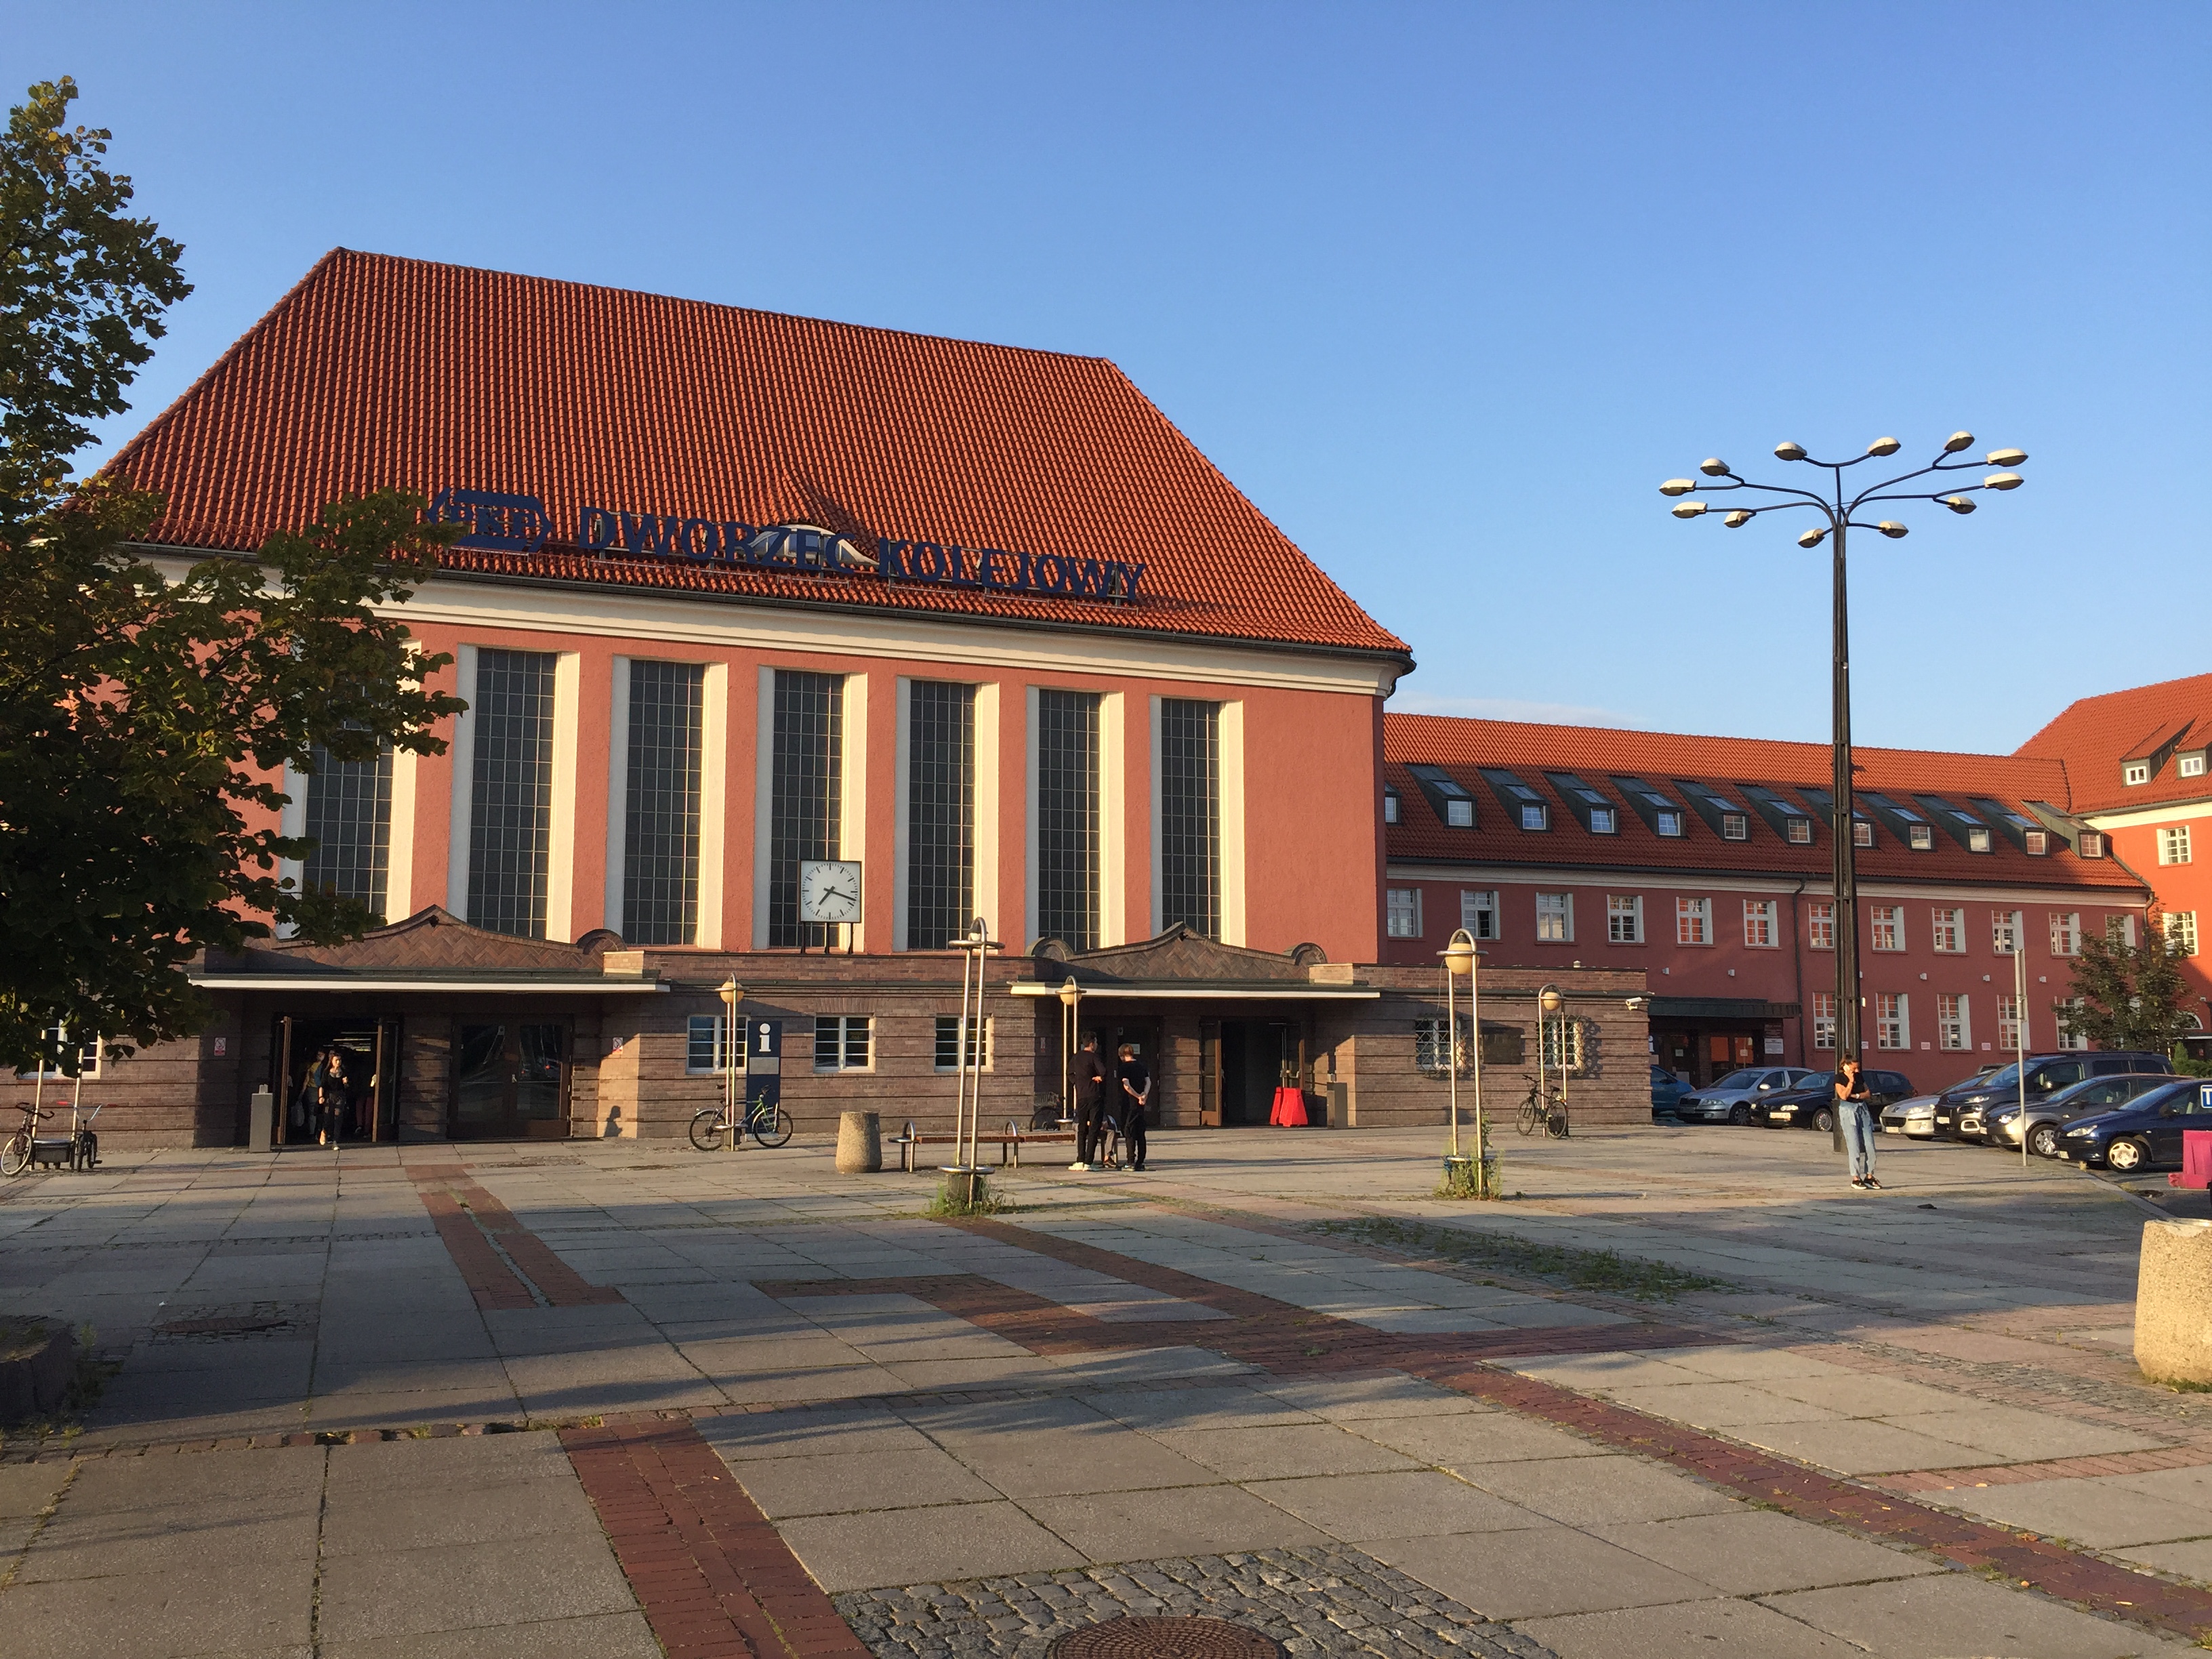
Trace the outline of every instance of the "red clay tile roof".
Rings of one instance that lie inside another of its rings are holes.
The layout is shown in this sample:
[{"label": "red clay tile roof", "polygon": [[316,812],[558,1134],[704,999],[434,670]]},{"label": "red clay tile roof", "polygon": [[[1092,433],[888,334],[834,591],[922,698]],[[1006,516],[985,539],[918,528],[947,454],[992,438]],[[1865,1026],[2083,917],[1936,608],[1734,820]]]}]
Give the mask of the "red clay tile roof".
[{"label": "red clay tile roof", "polygon": [[[2056,761],[2063,764],[2071,788],[2070,809],[2078,813],[2103,812],[2212,798],[2212,776],[2179,777],[2177,757],[2212,745],[2212,675],[2199,675],[2077,700],[2020,747],[2018,755]],[[2123,761],[2150,760],[2155,766],[2147,783],[2132,787],[2124,783]]]},{"label": "red clay tile roof", "polygon": [[[1400,822],[1386,831],[1393,862],[1471,863],[1828,876],[1833,860],[1824,797],[1832,773],[1827,745],[1385,713],[1384,781],[1400,793]],[[2081,859],[2056,835],[2042,856],[2027,854],[1992,804],[2037,822],[2027,802],[2064,807],[2065,771],[2055,760],[1860,747],[1855,752],[1860,811],[1875,823],[1875,845],[1857,854],[1862,879],[2143,890],[2142,879],[2114,859]],[[1409,768],[1438,767],[1474,797],[1474,828],[1449,828]],[[1522,830],[1482,768],[1510,771],[1548,808],[1548,830]],[[1615,808],[1617,833],[1591,834],[1553,773],[1572,774]],[[1640,780],[1682,811],[1684,834],[1662,838],[1627,795],[1623,780]],[[1933,823],[1933,850],[1914,852],[1867,797],[1871,792]],[[1712,790],[1747,818],[1746,840],[1726,841],[1686,785]],[[1966,825],[1935,817],[1938,805],[1964,810],[1991,829],[1990,854],[1971,853],[1954,831]],[[1813,819],[1811,843],[1791,843],[1745,787],[1768,791],[1779,814]]]},{"label": "red clay tile roof", "polygon": [[113,467],[167,495],[167,514],[149,539],[170,545],[248,550],[344,493],[404,485],[428,495],[447,486],[539,496],[562,538],[573,538],[582,506],[766,525],[811,521],[848,533],[1143,562],[1146,568],[1138,604],[1010,594],[847,576],[600,558],[550,544],[536,556],[455,550],[453,568],[638,586],[1405,653],[1405,644],[1375,623],[1225,479],[1114,365],[1104,360],[957,341],[337,249],[117,456]]}]

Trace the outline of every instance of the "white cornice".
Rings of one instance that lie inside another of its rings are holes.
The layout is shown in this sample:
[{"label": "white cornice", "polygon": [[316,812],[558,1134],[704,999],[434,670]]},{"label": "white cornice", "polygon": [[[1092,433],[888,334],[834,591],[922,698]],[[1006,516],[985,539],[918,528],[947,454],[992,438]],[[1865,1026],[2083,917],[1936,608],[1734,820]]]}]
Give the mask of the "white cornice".
[{"label": "white cornice", "polygon": [[2152,805],[2121,811],[2079,815],[2082,821],[2097,829],[2106,831],[2209,817],[2212,817],[2212,798],[2197,800]]},{"label": "white cornice", "polygon": [[[1799,890],[1796,878],[1776,875],[1735,875],[1692,871],[1658,872],[1601,868],[1431,864],[1391,861],[1387,869],[1391,880],[1456,883],[1467,886],[1550,884],[1621,890],[1671,889],[1691,892],[1740,892],[1789,896]],[[2045,905],[2068,902],[2138,906],[2146,902],[2138,893],[2124,889],[2069,886],[2050,888],[1909,883],[1861,878],[1857,886],[1862,897]],[[1830,877],[1807,877],[1802,890],[1807,896],[1827,896],[1833,889]]]}]

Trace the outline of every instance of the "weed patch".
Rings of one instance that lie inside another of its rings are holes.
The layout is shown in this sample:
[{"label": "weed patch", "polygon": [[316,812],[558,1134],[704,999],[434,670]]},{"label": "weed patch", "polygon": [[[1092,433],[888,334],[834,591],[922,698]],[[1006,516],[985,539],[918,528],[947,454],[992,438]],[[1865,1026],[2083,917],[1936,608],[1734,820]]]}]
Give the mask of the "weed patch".
[{"label": "weed patch", "polygon": [[1559,1283],[1573,1289],[1625,1296],[1641,1301],[1672,1301],[1684,1293],[1738,1289],[1729,1282],[1651,1261],[1624,1256],[1611,1249],[1594,1250],[1543,1243],[1510,1234],[1443,1228],[1378,1218],[1314,1223],[1316,1232],[1406,1252],[1431,1255],[1457,1264],[1495,1267],[1521,1276]]}]

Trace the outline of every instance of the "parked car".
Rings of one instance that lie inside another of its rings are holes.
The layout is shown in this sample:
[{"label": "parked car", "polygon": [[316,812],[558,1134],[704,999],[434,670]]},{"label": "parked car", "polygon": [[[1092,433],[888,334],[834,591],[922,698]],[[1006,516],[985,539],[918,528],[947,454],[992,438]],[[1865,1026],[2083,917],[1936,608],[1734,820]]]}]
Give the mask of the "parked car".
[{"label": "parked car", "polygon": [[[2172,1082],[2172,1076],[2161,1073],[2129,1073],[2116,1077],[2091,1078],[2030,1104],[2028,1114],[2029,1150],[2039,1157],[2055,1158],[2063,1130],[2074,1121],[2123,1108],[2143,1095]],[[1985,1140],[2017,1148],[2021,1139],[2017,1099],[1975,1109],[1984,1115]]]},{"label": "parked car", "polygon": [[2177,1167],[2181,1164],[2183,1131],[2191,1128],[2212,1130],[2212,1082],[2179,1078],[2143,1094],[2118,1109],[2085,1118],[2066,1127],[2058,1136],[2058,1158],[2088,1165],[2105,1164],[2121,1174],[2153,1167]]},{"label": "parked car", "polygon": [[1931,1138],[1934,1133],[1933,1118],[1939,1093],[1930,1093],[1908,1097],[1893,1103],[1882,1110],[1880,1120],[1881,1128],[1886,1133],[1904,1134],[1912,1138]]},{"label": "parked car", "polygon": [[1674,1113],[1677,1103],[1692,1085],[1668,1068],[1654,1063],[1650,1067],[1651,1108],[1654,1119]]},{"label": "parked car", "polygon": [[1723,1121],[1741,1125],[1751,1122],[1753,1103],[1765,1097],[1826,1075],[1802,1068],[1778,1067],[1751,1067],[1730,1073],[1711,1085],[1683,1095],[1674,1108],[1677,1117],[1685,1121]]},{"label": "parked car", "polygon": [[[1834,1120],[1833,1073],[1818,1074],[1800,1087],[1778,1093],[1753,1107],[1754,1116],[1762,1118],[1769,1127],[1810,1127],[1826,1133],[1832,1129]],[[1869,1088],[1869,1104],[1879,1112],[1894,1100],[1911,1095],[1911,1083],[1903,1073],[1870,1069],[1863,1073]]]},{"label": "parked car", "polygon": [[[2047,1097],[2089,1078],[2144,1073],[2172,1074],[2172,1063],[2162,1055],[2139,1051],[2075,1051],[2028,1055],[2025,1061],[2030,1108]],[[2007,1094],[2017,1097],[2019,1073],[2014,1066],[2004,1066],[1994,1073],[1952,1086],[1939,1097],[1933,1121],[1937,1138],[1960,1139],[1961,1120],[1973,1109],[2002,1103]]]}]

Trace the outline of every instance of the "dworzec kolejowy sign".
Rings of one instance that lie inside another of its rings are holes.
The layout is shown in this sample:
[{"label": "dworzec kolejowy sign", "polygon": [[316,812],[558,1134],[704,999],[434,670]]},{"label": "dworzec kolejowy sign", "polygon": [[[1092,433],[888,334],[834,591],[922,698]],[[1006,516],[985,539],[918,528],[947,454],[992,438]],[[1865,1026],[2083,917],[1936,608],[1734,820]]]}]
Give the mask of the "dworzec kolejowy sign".
[{"label": "dworzec kolejowy sign", "polygon": [[[848,536],[805,522],[767,526],[584,506],[572,544],[603,557],[747,566],[802,574],[888,580],[964,588],[1121,601],[1136,599],[1146,566],[1141,562],[1067,554],[1036,554],[926,540],[878,538],[872,557]],[[465,526],[457,546],[534,555],[552,538],[554,526],[539,497],[451,487],[437,492],[426,515],[433,521]]]}]

